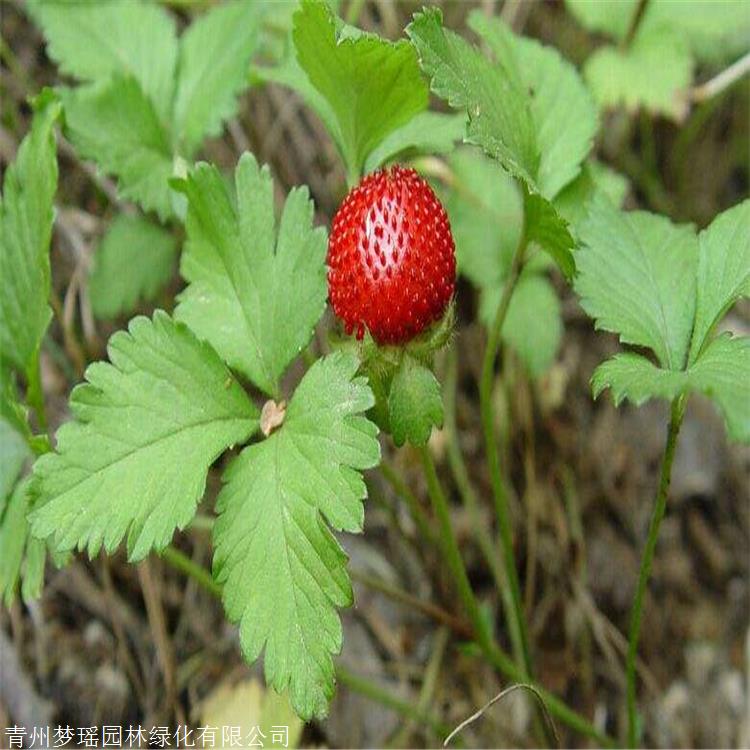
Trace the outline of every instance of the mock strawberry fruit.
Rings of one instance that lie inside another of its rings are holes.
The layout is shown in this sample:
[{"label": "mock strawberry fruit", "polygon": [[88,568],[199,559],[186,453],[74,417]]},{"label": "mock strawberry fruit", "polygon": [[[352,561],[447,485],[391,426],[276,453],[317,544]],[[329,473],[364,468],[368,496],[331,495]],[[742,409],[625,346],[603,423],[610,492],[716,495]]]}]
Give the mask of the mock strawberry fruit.
[{"label": "mock strawberry fruit", "polygon": [[432,323],[442,317],[453,296],[455,285],[455,246],[446,212],[429,185],[412,169],[395,166],[367,176],[347,195],[334,217],[327,255],[329,295],[335,313],[344,323],[347,335],[355,331],[359,340],[367,329],[378,344],[403,344],[415,337]]}]

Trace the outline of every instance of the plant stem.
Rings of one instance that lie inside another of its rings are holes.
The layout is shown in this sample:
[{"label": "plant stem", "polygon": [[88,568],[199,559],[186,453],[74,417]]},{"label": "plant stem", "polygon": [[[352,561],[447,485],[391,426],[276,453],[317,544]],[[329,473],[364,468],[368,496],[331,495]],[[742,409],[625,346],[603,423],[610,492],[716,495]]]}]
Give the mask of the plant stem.
[{"label": "plant stem", "polygon": [[399,713],[404,717],[418,721],[428,726],[441,737],[448,735],[450,728],[432,716],[407,702],[396,698],[391,688],[382,687],[360,676],[355,675],[340,664],[336,664],[336,676],[339,682],[350,690],[354,691]]},{"label": "plant stem", "polygon": [[671,478],[671,472],[678,436],[685,410],[685,397],[681,396],[672,401],[671,416],[661,468],[659,486],[655,504],[651,518],[646,543],[641,561],[638,582],[631,614],[629,633],[629,642],[626,663],[628,727],[628,748],[636,748],[637,738],[636,674],[636,660],[645,594],[650,574],[660,526],[665,513]]},{"label": "plant stem", "polygon": [[[336,671],[338,679],[350,689],[367,696],[392,708],[405,716],[416,718],[430,726],[444,736],[450,731],[447,727],[424,715],[417,715],[409,704],[394,698],[392,693],[381,689],[369,682],[350,673],[343,667],[337,664]],[[595,740],[602,747],[612,748],[616,745],[610,737],[596,729],[591,723],[571,709],[562,701],[539,686],[534,685],[546,703],[549,711],[561,721],[576,731]],[[176,569],[194,579],[210,593],[221,600],[221,588],[213,579],[210,572],[194,562],[182,552],[170,546],[161,553],[162,560]],[[488,659],[496,669],[505,674],[507,678],[519,682],[523,682],[523,676],[520,670],[510,658],[487,636],[484,650]],[[474,603],[474,611],[480,612],[469,585],[468,592]],[[472,622],[478,633],[487,632],[484,627],[476,628],[476,624]],[[463,564],[458,553],[458,561],[463,571]],[[458,550],[455,539],[452,539],[457,554]],[[443,496],[443,502],[447,512],[447,504]],[[437,484],[438,492],[442,495],[439,484]],[[438,481],[435,473],[434,480]]]},{"label": "plant stem", "polygon": [[187,576],[192,578],[208,592],[221,599],[221,587],[214,580],[210,572],[200,565],[195,562],[181,551],[174,547],[168,546],[161,553],[161,559],[174,568],[186,574]]},{"label": "plant stem", "polygon": [[27,401],[34,410],[37,418],[39,429],[46,434],[47,428],[47,423],[43,390],[41,381],[40,352],[38,348],[27,371],[27,380],[28,384],[26,396]]},{"label": "plant stem", "polygon": [[629,48],[633,41],[649,4],[649,0],[638,0],[638,4],[630,20],[630,23],[627,31],[622,41],[621,47],[625,49]]},{"label": "plant stem", "polygon": [[448,458],[457,488],[471,519],[479,547],[486,561],[494,580],[496,588],[502,599],[511,640],[514,656],[519,664],[523,664],[523,652],[522,643],[513,608],[513,604],[502,561],[498,555],[489,530],[480,515],[478,498],[470,479],[468,470],[459,446],[456,420],[457,360],[455,346],[450,349],[444,389],[444,428],[448,439],[447,444]]},{"label": "plant stem", "polygon": [[428,492],[439,524],[440,532],[439,540],[442,550],[452,574],[463,605],[475,630],[475,634],[480,645],[484,650],[490,646],[491,638],[469,581],[450,519],[448,504],[439,481],[432,456],[427,446],[421,446],[419,450],[428,487]]},{"label": "plant stem", "polygon": [[524,680],[532,679],[532,665],[518,577],[515,561],[508,503],[508,494],[500,468],[499,451],[495,431],[495,422],[492,398],[496,359],[500,346],[501,334],[515,286],[520,274],[527,245],[525,226],[520,241],[513,258],[496,314],[489,332],[489,338],[484,355],[479,391],[481,418],[502,549],[505,572],[508,582],[523,660]]},{"label": "plant stem", "polygon": [[421,535],[427,540],[433,544],[437,541],[433,530],[426,514],[415,495],[386,461],[382,461],[379,467],[381,474],[386,481],[390,484],[397,496],[404,500],[408,508],[411,517],[418,529]]}]

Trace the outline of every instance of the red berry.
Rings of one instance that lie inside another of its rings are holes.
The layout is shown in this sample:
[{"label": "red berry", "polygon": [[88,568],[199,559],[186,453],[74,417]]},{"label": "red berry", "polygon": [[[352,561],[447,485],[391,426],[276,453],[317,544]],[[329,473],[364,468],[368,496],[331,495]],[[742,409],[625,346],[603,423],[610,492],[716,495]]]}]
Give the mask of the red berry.
[{"label": "red berry", "polygon": [[446,212],[430,187],[413,169],[396,166],[367,176],[347,195],[334,217],[327,254],[329,294],[334,311],[343,321],[348,335],[355,331],[358,339],[362,339],[366,327],[378,344],[401,344],[410,340],[443,315],[454,293],[455,281],[455,246]]}]

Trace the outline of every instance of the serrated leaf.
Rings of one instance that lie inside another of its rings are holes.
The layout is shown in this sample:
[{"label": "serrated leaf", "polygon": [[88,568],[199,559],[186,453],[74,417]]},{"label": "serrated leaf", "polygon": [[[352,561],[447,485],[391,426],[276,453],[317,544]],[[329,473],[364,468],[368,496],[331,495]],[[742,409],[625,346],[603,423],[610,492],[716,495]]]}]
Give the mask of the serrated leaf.
[{"label": "serrated leaf", "polygon": [[662,369],[643,356],[630,352],[617,354],[599,365],[595,371],[591,381],[593,395],[595,399],[607,388],[611,389],[614,402],[617,407],[626,398],[636,405],[640,405],[651,398],[660,398],[672,400],[684,390],[687,384],[685,371]]},{"label": "serrated leaf", "polygon": [[219,516],[214,527],[214,575],[223,586],[225,609],[230,620],[239,622],[242,651],[247,661],[254,661],[265,648],[264,664],[267,683],[279,692],[288,689],[293,708],[302,718],[325,717],[334,686],[334,670],[331,654],[340,651],[342,634],[336,608],[351,604],[352,589],[345,567],[347,557],[329,529],[360,532],[364,515],[362,502],[367,490],[359,471],[377,465],[380,455],[376,427],[362,415],[375,401],[363,377],[354,377],[358,367],[357,357],[339,352],[317,361],[303,378],[287,408],[284,424],[264,440],[245,449],[227,470],[217,504]]},{"label": "serrated leaf", "polygon": [[223,123],[236,112],[238,93],[247,86],[250,61],[257,43],[262,5],[244,0],[237,0],[216,7],[194,20],[180,40],[179,73],[174,106],[174,123],[175,143],[188,155],[194,153],[206,136],[218,136],[221,132]]},{"label": "serrated leaf", "polygon": [[[547,72],[547,61],[554,60],[545,52],[540,53],[535,47],[519,45],[540,77],[537,121],[532,112],[533,97],[524,89],[525,82],[513,55],[503,53],[503,62],[492,63],[457,34],[442,28],[441,11],[431,8],[416,14],[406,31],[418,51],[421,67],[431,79],[432,90],[455,108],[467,110],[469,118],[468,140],[480,146],[513,176],[521,180],[531,199],[526,201],[526,232],[530,240],[538,242],[558,263],[567,277],[576,269],[569,249],[574,244],[564,222],[547,199],[540,195],[539,175],[544,155],[539,150],[542,145],[547,149],[546,187],[559,189],[560,181],[574,177],[579,166],[571,166],[572,161],[557,151],[559,142],[570,149],[570,144],[551,136],[549,129],[554,124],[548,115],[554,114],[556,107],[543,80]],[[504,45],[517,45],[504,35],[499,41]],[[577,146],[571,149],[574,161],[579,158]],[[559,170],[554,176],[549,169]],[[553,65],[560,61],[555,57]]]},{"label": "serrated leaf", "polygon": [[724,416],[730,438],[743,443],[750,443],[750,337],[732,337],[728,335],[722,335],[711,341],[688,371],[689,383],[692,388],[703,393],[717,403]]},{"label": "serrated leaf", "polygon": [[29,8],[33,17],[41,27],[47,42],[47,53],[60,66],[61,71],[85,82],[103,81],[113,75],[134,78],[150,101],[162,122],[168,123],[173,96],[178,47],[174,19],[158,5],[137,0],[108,0],[104,2],[87,2],[83,0],[30,0]]},{"label": "serrated leaf", "polygon": [[499,62],[519,76],[519,84],[530,93],[530,105],[540,157],[536,178],[542,195],[549,199],[553,198],[580,173],[582,163],[590,151],[598,125],[596,107],[587,89],[574,66],[562,57],[556,49],[541,44],[535,40],[517,35],[498,17],[488,18],[483,12],[473,11],[469,17],[469,26],[487,42]]},{"label": "serrated leaf", "polygon": [[34,360],[51,317],[48,301],[50,285],[49,247],[54,216],[53,201],[57,187],[58,171],[55,148],[54,124],[61,112],[60,103],[47,90],[38,99],[30,133],[23,140],[15,160],[6,171],[0,201],[0,275],[4,289],[0,297],[0,359],[5,360],[24,373]]},{"label": "serrated leaf", "polygon": [[595,195],[600,192],[604,194],[615,207],[621,207],[629,188],[628,179],[608,166],[591,158],[583,167],[579,176],[565,187],[554,199],[554,205],[559,214],[568,222],[572,232],[577,233],[578,227],[586,218],[589,204]]},{"label": "serrated leaf", "polygon": [[46,553],[44,543],[30,536],[27,515],[31,500],[30,477],[26,477],[18,483],[3,512],[0,512],[0,594],[6,607],[10,607],[21,581],[23,598],[27,601],[38,596],[42,586]]},{"label": "serrated leaf", "polygon": [[381,141],[379,145],[371,152],[366,161],[364,170],[367,174],[389,161],[405,154],[446,154],[453,150],[455,143],[462,140],[466,131],[466,117],[462,114],[446,114],[429,111],[425,111],[418,114],[401,127],[393,131]]},{"label": "serrated leaf", "polygon": [[111,319],[125,312],[135,311],[139,300],[152,301],[171,278],[174,271],[176,251],[176,241],[170,233],[140,217],[121,214],[112,223],[97,249],[89,282],[89,290],[93,313],[101,319]]},{"label": "serrated leaf", "polygon": [[5,502],[13,489],[20,474],[24,464],[30,456],[30,452],[22,435],[4,418],[0,418],[0,516],[2,515]]},{"label": "serrated leaf", "polygon": [[707,342],[708,337],[718,321],[735,302],[742,297],[750,296],[750,199],[720,214],[707,229],[700,233],[697,272],[697,296],[695,320],[690,350],[690,362],[694,361]]},{"label": "serrated leaf", "polygon": [[338,33],[332,13],[324,3],[304,0],[294,16],[293,37],[299,64],[313,85],[325,99],[336,119],[337,132],[334,137],[341,149],[350,174],[360,174],[369,153],[390,133],[406,123],[415,115],[427,107],[428,91],[419,71],[414,50],[406,41],[388,42],[375,35],[361,33],[356,35]]},{"label": "serrated leaf", "polygon": [[698,242],[691,227],[674,225],[666,218],[643,212],[623,213],[600,194],[592,202],[589,217],[580,229],[581,247],[576,254],[578,273],[575,285],[585,311],[596,320],[597,327],[618,333],[622,342],[652,348],[663,368],[679,370],[685,366],[694,317]]},{"label": "serrated leaf", "polygon": [[[520,277],[512,295],[501,334],[503,342],[516,352],[531,376],[537,378],[549,368],[557,355],[563,331],[560,302],[554,288],[547,278],[539,274],[527,272]],[[492,324],[502,293],[502,285],[482,289],[480,301],[480,318],[488,327]]]},{"label": "serrated leaf", "polygon": [[296,188],[289,193],[279,225],[275,223],[272,182],[267,166],[261,170],[252,154],[244,154],[235,171],[236,209],[217,168],[201,163],[189,175],[184,188],[188,198],[187,243],[181,262],[181,273],[190,284],[180,296],[176,316],[188,323],[199,336],[209,341],[226,361],[272,396],[277,389],[278,380],[290,362],[309,342],[315,325],[324,311],[327,294],[325,271],[326,236],[324,228],[312,228],[313,206],[306,188]]},{"label": "serrated leaf", "polygon": [[438,190],[448,214],[455,243],[458,270],[478,286],[500,286],[509,269],[514,251],[518,245],[523,223],[523,204],[521,194],[512,178],[493,160],[474,147],[459,147],[446,159],[452,175],[450,184]]},{"label": "serrated leaf", "polygon": [[152,318],[134,317],[127,330],[113,334],[108,346],[111,363],[98,362],[86,370],[87,383],[74,388],[69,402],[74,419],[58,430],[56,452],[43,455],[34,465],[35,490],[38,500],[30,517],[35,537],[51,538],[55,550],[87,549],[92,557],[102,548],[111,553],[126,536],[129,559],[140,560],[152,549],[162,549],[170,542],[175,528],[184,528],[191,520],[202,495],[209,466],[227,448],[248,438],[258,426],[258,412],[213,350],[160,310]]},{"label": "serrated leaf", "polygon": [[96,161],[102,170],[117,177],[119,194],[124,198],[136,201],[146,210],[154,210],[163,221],[172,215],[172,206],[168,181],[172,173],[172,158],[168,135],[160,123],[157,111],[135,79],[116,76],[103,83],[60,92],[65,108],[66,132],[82,157]]},{"label": "serrated leaf", "polygon": [[528,98],[513,79],[504,72],[498,64],[492,64],[474,47],[457,34],[442,27],[442,13],[437,8],[426,8],[416,15],[406,31],[418,53],[421,67],[431,80],[431,88],[434,93],[447,101],[453,108],[467,111],[469,116],[468,138],[498,160],[510,174],[523,180],[533,189],[538,189],[536,181],[540,159],[534,126]]},{"label": "serrated leaf", "polygon": [[723,335],[711,341],[695,362],[687,370],[678,371],[659,368],[643,356],[631,353],[621,353],[601,364],[596,370],[592,379],[592,387],[595,398],[606,388],[611,388],[616,406],[626,398],[638,405],[651,398],[662,398],[671,400],[682,393],[690,390],[703,393],[717,403],[724,416],[729,436],[734,440],[746,443],[750,441],[750,338]]},{"label": "serrated leaf", "polygon": [[440,385],[432,371],[409,355],[404,356],[391,381],[388,403],[389,424],[393,439],[398,447],[408,442],[416,446],[423,446],[429,441],[433,426],[440,428],[443,423],[443,405]]},{"label": "serrated leaf", "polygon": [[642,108],[654,114],[661,114],[679,121],[685,116],[687,108],[686,92],[692,80],[693,61],[688,46],[684,39],[669,26],[658,26],[650,30],[639,33],[626,51],[608,45],[595,51],[586,61],[584,72],[586,80],[599,104],[604,108],[622,107],[632,112]]},{"label": "serrated leaf", "polygon": [[576,262],[572,253],[575,243],[566,222],[547,199],[538,194],[525,193],[524,204],[525,217],[524,222],[527,241],[536,243],[552,257],[568,280],[572,279],[576,271]]}]

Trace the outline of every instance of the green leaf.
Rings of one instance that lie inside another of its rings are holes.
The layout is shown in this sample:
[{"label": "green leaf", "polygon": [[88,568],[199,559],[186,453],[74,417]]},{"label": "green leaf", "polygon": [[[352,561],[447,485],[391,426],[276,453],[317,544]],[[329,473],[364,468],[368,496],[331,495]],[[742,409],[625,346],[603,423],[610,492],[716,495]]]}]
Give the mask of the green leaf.
[{"label": "green leaf", "polygon": [[250,61],[257,43],[262,6],[245,0],[236,0],[216,7],[192,22],[180,41],[179,64],[179,77],[174,107],[174,124],[175,140],[188,156],[194,153],[206,136],[218,136],[221,132],[223,123],[237,112],[237,95],[249,85],[249,71]]},{"label": "green leaf", "polygon": [[0,357],[24,372],[32,365],[51,317],[48,302],[50,283],[49,247],[54,216],[53,201],[57,187],[58,171],[55,148],[54,124],[62,110],[56,98],[47,90],[38,98],[30,132],[22,142],[15,160],[6,171],[0,201],[0,277],[4,283],[0,298]]},{"label": "green leaf", "polygon": [[350,174],[360,174],[370,152],[388,135],[427,107],[428,91],[420,73],[413,47],[405,41],[392,43],[370,34],[338,35],[333,15],[324,3],[304,0],[295,15],[293,35],[298,61],[312,84],[326,100],[336,118],[338,132],[334,137],[341,149]]},{"label": "green leaf", "polygon": [[585,78],[599,104],[605,108],[623,107],[630,112],[643,108],[654,114],[661,114],[679,121],[684,117],[688,106],[686,92],[692,81],[693,62],[688,46],[684,39],[669,26],[659,26],[638,34],[629,48],[624,50],[609,46],[602,47],[593,53],[586,62],[584,70]]},{"label": "green leaf", "polygon": [[425,111],[418,114],[402,126],[388,135],[368,156],[364,170],[367,174],[387,162],[405,154],[446,154],[452,151],[456,142],[462,140],[466,131],[466,117],[462,113],[452,115],[429,111]]},{"label": "green leaf", "polygon": [[116,76],[104,83],[60,91],[65,109],[66,132],[82,157],[96,161],[102,169],[118,178],[119,193],[123,198],[137,201],[145,210],[155,210],[161,219],[165,220],[172,215],[171,193],[168,181],[172,173],[172,158],[168,135],[160,124],[158,114],[150,100],[135,79]]},{"label": "green leaf", "polygon": [[315,325],[325,309],[327,290],[325,272],[326,234],[323,228],[312,229],[313,207],[306,188],[296,188],[289,193],[279,225],[275,223],[271,175],[267,167],[260,170],[252,154],[244,154],[235,172],[236,208],[221,175],[215,167],[200,163],[190,174],[184,186],[189,202],[187,221],[187,244],[181,260],[181,273],[190,284],[180,296],[176,316],[188,323],[199,336],[208,340],[231,366],[244,374],[261,389],[272,395],[276,392],[279,378],[291,361],[309,342]]},{"label": "green leaf", "polygon": [[[637,8],[639,0],[617,0],[617,2],[606,2],[587,0],[565,0],[565,5],[571,13],[587,30],[595,32],[602,32],[611,36],[618,40],[624,39],[630,26],[631,20]],[[651,0],[649,4],[653,4],[655,0]]]},{"label": "green leaf", "polygon": [[[418,51],[421,66],[430,77],[433,92],[447,100],[453,108],[468,110],[468,140],[480,146],[514,177],[521,180],[531,197],[526,203],[526,232],[530,240],[537,242],[556,260],[567,277],[576,269],[569,249],[574,245],[565,223],[546,198],[542,197],[539,178],[543,173],[546,189],[557,189],[574,177],[580,166],[572,163],[583,158],[579,136],[588,132],[587,125],[579,132],[575,127],[573,140],[559,139],[550,133],[557,107],[545,82],[549,63],[563,71],[563,77],[568,80],[560,59],[543,49],[514,41],[508,36],[499,37],[495,50],[503,55],[502,62],[492,63],[457,34],[443,28],[440,11],[432,8],[416,14],[406,31]],[[519,71],[527,66],[539,75],[537,104],[524,88],[526,84]],[[517,46],[522,51],[525,67],[516,66],[514,55],[500,49],[501,44]],[[541,145],[547,153],[539,155]]]},{"label": "green leaf", "polygon": [[678,370],[684,368],[694,319],[698,243],[691,227],[673,225],[666,218],[642,212],[623,213],[600,194],[592,202],[589,217],[579,231],[583,247],[575,254],[579,274],[575,285],[585,311],[596,320],[597,327],[620,334],[621,342],[652,348],[663,368]]},{"label": "green leaf", "polygon": [[31,455],[23,436],[15,429],[4,418],[0,418],[0,517],[2,514],[5,502],[13,489],[26,461]]},{"label": "green leaf", "polygon": [[520,192],[515,183],[499,164],[474,147],[459,147],[446,159],[451,171],[450,184],[442,189],[438,185],[438,190],[448,214],[455,243],[458,270],[477,286],[500,286],[510,267],[512,257],[520,239],[523,223],[523,204]]},{"label": "green leaf", "polygon": [[178,47],[174,19],[158,5],[137,0],[108,0],[104,2],[87,2],[83,0],[31,0],[28,5],[32,15],[41,28],[47,41],[47,51],[50,57],[59,64],[61,71],[85,82],[103,81],[112,76],[129,76],[135,79],[157,113],[162,123],[168,123],[172,103]]},{"label": "green leaf", "polygon": [[101,362],[90,365],[86,372],[87,383],[74,388],[69,404],[75,420],[63,425],[57,433],[57,450],[38,459],[34,467],[36,503],[30,518],[35,537],[52,539],[55,550],[87,549],[92,557],[102,548],[111,553],[127,535],[128,558],[139,561],[153,549],[162,549],[170,542],[175,528],[183,529],[191,520],[204,490],[208,468],[225,449],[248,438],[258,426],[258,412],[213,350],[160,310],[152,318],[138,317],[130,321],[129,332],[114,333],[107,348],[112,364]]},{"label": "green leaf", "polygon": [[357,533],[362,528],[366,488],[359,471],[377,465],[380,457],[377,428],[362,415],[375,402],[364,378],[355,376],[358,366],[357,357],[339,352],[317,361],[305,375],[287,408],[284,424],[266,439],[248,447],[233,461],[224,476],[225,484],[216,502],[219,516],[214,527],[214,576],[223,586],[223,599],[228,618],[239,623],[242,652],[248,661],[254,661],[265,647],[264,667],[267,683],[280,693],[288,688],[293,709],[304,719],[325,716],[334,687],[334,668],[331,655],[341,649],[342,633],[336,607],[348,606],[352,600],[351,585],[345,567],[347,557],[328,527]]},{"label": "green leaf", "polygon": [[750,296],[750,199],[720,214],[707,229],[700,233],[697,272],[697,298],[695,320],[690,350],[690,361],[694,361],[718,322],[732,305],[740,298]]},{"label": "green leaf", "polygon": [[[10,607],[17,591],[19,580],[23,580],[24,599],[34,598],[41,586],[44,562],[44,543],[29,536],[27,513],[31,500],[30,493],[30,478],[28,477],[18,483],[5,509],[0,515],[0,592],[6,607]],[[41,567],[39,562],[41,552]]]},{"label": "green leaf", "polygon": [[535,129],[528,98],[515,81],[498,64],[493,65],[474,47],[457,34],[443,28],[441,12],[435,8],[427,8],[416,14],[406,32],[417,50],[421,67],[431,80],[431,88],[434,93],[447,101],[453,108],[467,111],[469,116],[468,139],[496,158],[509,173],[527,183],[531,189],[538,189],[536,181],[540,160]]},{"label": "green leaf", "polygon": [[[553,286],[543,275],[526,271],[520,278],[512,295],[501,334],[503,342],[516,352],[531,376],[537,378],[544,374],[553,362],[558,352],[563,332],[560,302]],[[480,300],[480,318],[486,326],[491,325],[500,301],[502,285],[483,288]]]},{"label": "green leaf", "polygon": [[625,398],[638,405],[653,397],[671,400],[682,393],[690,390],[703,393],[717,403],[724,416],[729,436],[734,440],[746,443],[750,442],[750,352],[750,338],[722,335],[712,341],[693,364],[685,371],[666,370],[658,367],[643,356],[631,353],[618,354],[598,367],[592,379],[593,394],[596,398],[605,388],[611,388],[616,406]]},{"label": "green leaf", "polygon": [[538,194],[526,193],[524,197],[525,223],[526,238],[530,242],[535,242],[553,258],[567,279],[572,280],[576,270],[576,263],[571,251],[575,246],[575,242],[568,228],[567,223],[557,212],[549,201]]},{"label": "green leaf", "polygon": [[481,11],[473,11],[469,18],[469,26],[486,41],[499,61],[512,71],[517,71],[522,88],[530,92],[530,105],[540,156],[540,161],[536,178],[542,195],[549,199],[553,198],[580,173],[582,163],[590,151],[598,127],[596,106],[575,67],[561,56],[557,50],[543,45],[532,39],[515,35],[499,17],[489,18]]},{"label": "green leaf", "polygon": [[572,232],[576,234],[580,225],[586,218],[589,204],[595,195],[600,192],[604,194],[614,206],[621,207],[629,189],[629,184],[626,178],[606,165],[591,159],[584,166],[579,176],[565,187],[554,199],[554,205],[559,214],[569,223]]},{"label": "green leaf", "polygon": [[443,423],[443,405],[440,385],[431,370],[406,353],[392,379],[388,400],[389,423],[395,445],[400,446],[407,442],[417,446],[425,445],[429,440],[433,426],[440,428]]},{"label": "green leaf", "polygon": [[176,244],[174,237],[168,232],[140,217],[121,214],[113,221],[97,250],[89,282],[90,297],[93,311],[96,316],[103,319],[111,319],[122,313],[135,311],[139,300],[153,300],[170,279],[174,271]]},{"label": "green leaf", "polygon": [[750,362],[750,337],[732,337],[728,335],[723,335],[716,338],[708,345],[688,371],[689,383],[692,388],[703,393],[717,403],[725,418],[728,433],[731,439],[743,443],[750,443]]}]

